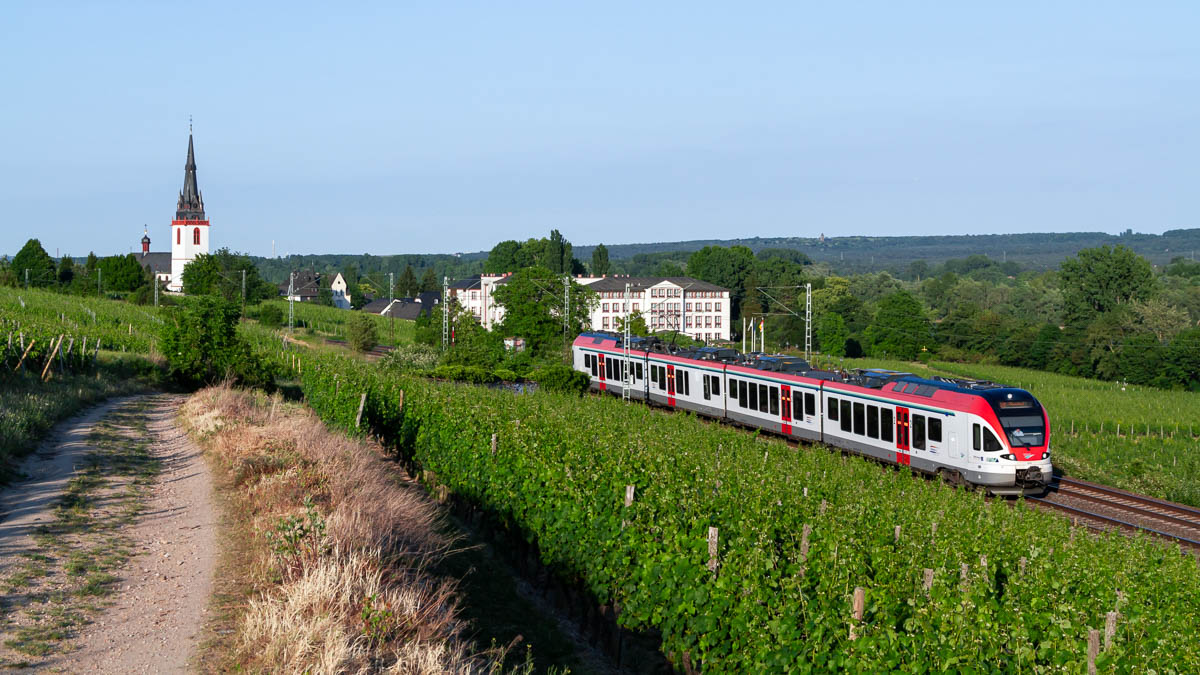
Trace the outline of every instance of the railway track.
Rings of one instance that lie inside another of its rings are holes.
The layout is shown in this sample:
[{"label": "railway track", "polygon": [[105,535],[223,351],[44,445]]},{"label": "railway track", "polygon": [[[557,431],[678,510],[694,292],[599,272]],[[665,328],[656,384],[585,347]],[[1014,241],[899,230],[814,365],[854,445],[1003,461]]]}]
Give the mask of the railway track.
[{"label": "railway track", "polygon": [[1141,531],[1176,542],[1192,548],[1200,549],[1200,509],[1137,494],[1098,484],[1061,476],[1045,497],[1027,497],[1026,501],[1051,510],[1056,510],[1097,529],[1119,529],[1132,532]]}]

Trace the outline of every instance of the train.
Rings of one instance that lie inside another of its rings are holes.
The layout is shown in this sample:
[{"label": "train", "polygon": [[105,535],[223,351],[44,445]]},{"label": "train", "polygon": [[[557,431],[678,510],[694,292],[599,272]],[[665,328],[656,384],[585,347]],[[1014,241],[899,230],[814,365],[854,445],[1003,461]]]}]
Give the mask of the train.
[{"label": "train", "polygon": [[982,380],[938,377],[928,378],[886,369],[822,370],[795,356],[741,351],[719,347],[679,348],[656,337],[629,337],[605,330],[581,333],[572,344],[573,368],[589,376],[591,390],[676,409],[798,440],[824,444],[942,478],[956,485],[979,486],[998,496],[1044,494],[1054,475],[1049,446],[1050,426],[1047,411],[1029,391]]}]

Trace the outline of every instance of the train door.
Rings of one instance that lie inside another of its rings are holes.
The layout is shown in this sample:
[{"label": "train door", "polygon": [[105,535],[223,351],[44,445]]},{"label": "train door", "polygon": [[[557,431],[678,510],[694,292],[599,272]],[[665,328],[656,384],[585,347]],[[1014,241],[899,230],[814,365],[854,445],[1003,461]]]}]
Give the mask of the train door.
[{"label": "train door", "polygon": [[606,390],[606,373],[605,369],[606,365],[605,360],[605,355],[601,353],[602,354],[597,354],[599,379],[600,379],[599,389],[602,391]]},{"label": "train door", "polygon": [[897,446],[896,459],[897,463],[905,465],[910,465],[909,445],[910,421],[910,414],[908,408],[897,407],[896,412],[896,448]]},{"label": "train door", "polygon": [[668,405],[675,406],[676,404],[675,396],[676,392],[675,369],[673,365],[667,364],[667,389]]},{"label": "train door", "polygon": [[792,397],[791,388],[787,385],[781,385],[781,395],[782,399],[781,414],[782,422],[781,426],[783,435],[791,435],[792,419],[791,403]]}]

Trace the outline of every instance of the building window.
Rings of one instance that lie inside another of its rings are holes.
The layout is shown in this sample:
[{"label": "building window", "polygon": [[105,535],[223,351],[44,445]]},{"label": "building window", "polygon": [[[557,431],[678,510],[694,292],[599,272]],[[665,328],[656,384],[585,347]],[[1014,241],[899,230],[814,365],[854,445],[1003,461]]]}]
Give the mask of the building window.
[{"label": "building window", "polygon": [[602,326],[605,330],[609,328],[609,319],[608,317],[604,317],[602,321]]},{"label": "building window", "polygon": [[181,228],[177,228],[176,232],[177,238],[176,245],[181,244],[181,233],[182,229]]},{"label": "building window", "polygon": [[720,328],[721,326],[721,317],[717,316],[714,321],[715,327]]},{"label": "building window", "polygon": [[715,311],[720,312],[721,310],[721,303],[716,301],[715,306]]},{"label": "building window", "polygon": [[200,229],[196,226],[193,233],[193,244],[198,246],[200,243]]},{"label": "building window", "polygon": [[638,312],[636,311],[640,311],[640,303],[633,303],[633,311]]},{"label": "building window", "polygon": [[609,310],[609,303],[602,303],[602,311],[604,312],[608,312]]}]

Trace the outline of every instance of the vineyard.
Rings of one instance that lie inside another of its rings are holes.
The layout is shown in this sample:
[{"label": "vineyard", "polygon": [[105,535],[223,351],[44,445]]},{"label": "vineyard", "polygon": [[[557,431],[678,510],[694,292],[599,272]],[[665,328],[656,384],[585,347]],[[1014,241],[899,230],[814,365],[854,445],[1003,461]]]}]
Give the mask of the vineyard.
[{"label": "vineyard", "polygon": [[29,451],[54,423],[76,412],[83,406],[111,396],[144,388],[146,381],[153,379],[153,368],[145,357],[153,353],[154,337],[159,320],[153,309],[110,300],[83,298],[36,290],[0,288],[0,479],[8,476],[15,459]]},{"label": "vineyard", "polygon": [[[370,317],[375,323],[380,344],[389,345],[398,345],[412,343],[414,335],[414,321],[402,319],[392,319],[369,313],[320,305],[314,303],[296,302],[294,308],[296,329],[316,335],[322,335],[341,340],[346,340],[349,321],[355,316],[362,315]],[[286,325],[288,316],[288,302],[284,300],[273,300],[262,303],[258,309],[270,305],[280,308]]]},{"label": "vineyard", "polygon": [[[1193,637],[1200,618],[1200,572],[1194,558],[1155,541],[1093,534],[1060,518],[968,494],[835,453],[791,448],[778,441],[618,401],[544,393],[524,396],[482,388],[390,377],[362,363],[329,354],[311,354],[298,370],[286,353],[281,360],[301,379],[307,401],[329,423],[352,432],[361,428],[380,437],[419,468],[430,488],[473,504],[538,546],[543,563],[560,577],[583,587],[627,629],[661,633],[663,651],[675,663],[713,671],[902,670],[1020,670],[1078,672],[1084,670],[1090,639],[1097,640],[1097,664],[1102,670],[1184,672],[1200,669],[1200,648]],[[1103,646],[1092,630],[1104,630]]]}]

